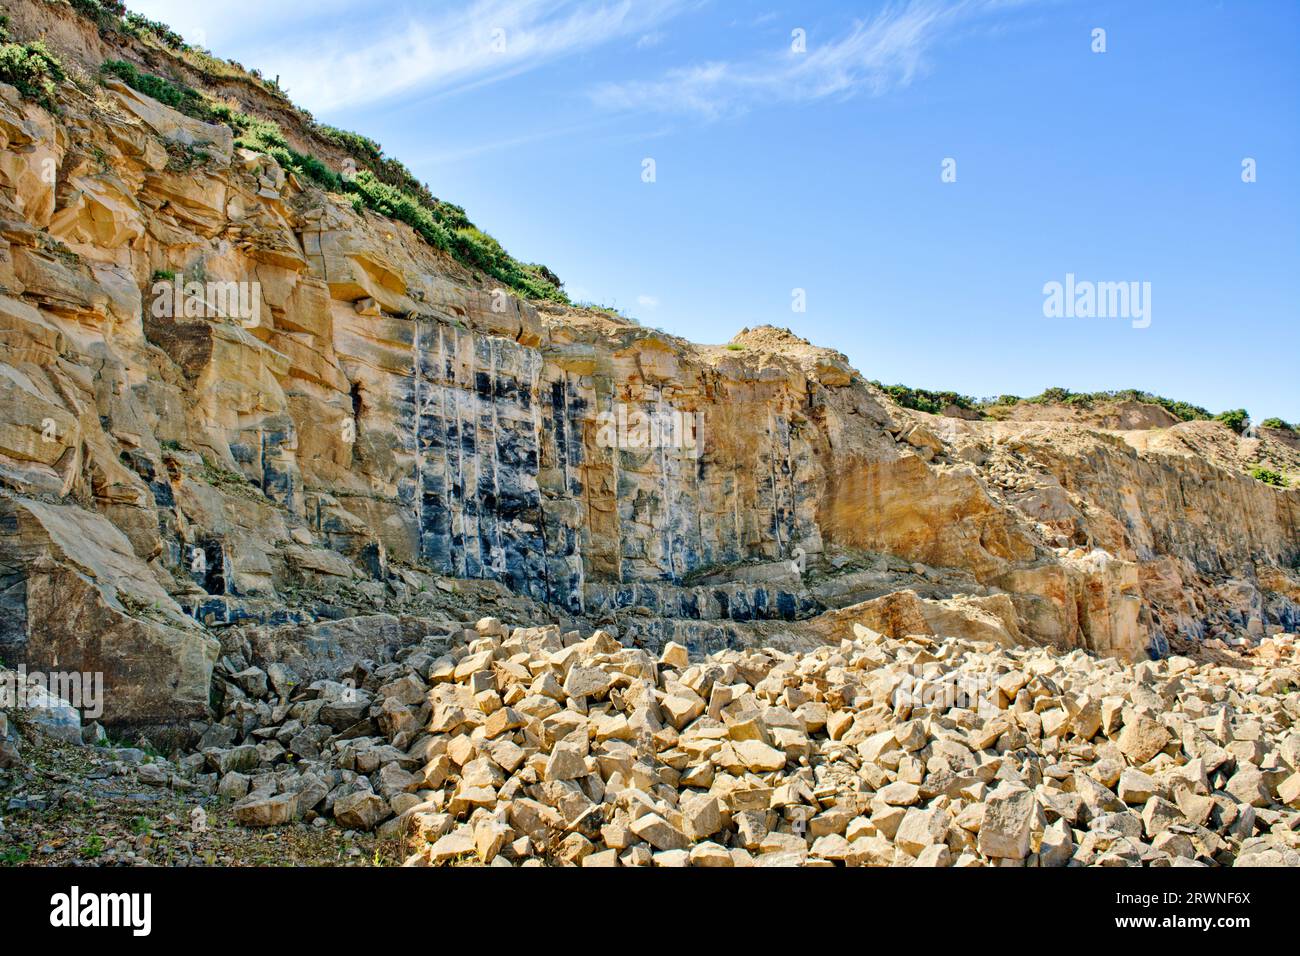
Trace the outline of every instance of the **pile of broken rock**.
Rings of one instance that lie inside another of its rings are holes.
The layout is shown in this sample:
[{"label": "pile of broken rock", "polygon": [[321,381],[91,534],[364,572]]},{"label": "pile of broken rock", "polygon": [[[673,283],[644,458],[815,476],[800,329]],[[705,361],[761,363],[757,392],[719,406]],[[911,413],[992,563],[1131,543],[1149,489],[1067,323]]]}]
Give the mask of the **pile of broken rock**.
[{"label": "pile of broken rock", "polygon": [[181,760],[178,773],[235,801],[236,818],[247,826],[336,825],[406,840],[407,865],[899,866],[1300,865],[1300,678],[1293,635],[1270,639],[1283,658],[1216,666],[1179,657],[1133,665],[1073,652],[933,638],[890,639],[857,625],[856,639],[794,655],[771,650],[728,650],[692,662],[685,647],[668,644],[659,657],[623,645],[607,632],[561,634],[559,627],[513,628],[487,617],[470,630],[427,638],[384,665],[358,665],[343,680],[300,681],[286,666],[226,658],[224,716],[205,733],[200,751]]}]

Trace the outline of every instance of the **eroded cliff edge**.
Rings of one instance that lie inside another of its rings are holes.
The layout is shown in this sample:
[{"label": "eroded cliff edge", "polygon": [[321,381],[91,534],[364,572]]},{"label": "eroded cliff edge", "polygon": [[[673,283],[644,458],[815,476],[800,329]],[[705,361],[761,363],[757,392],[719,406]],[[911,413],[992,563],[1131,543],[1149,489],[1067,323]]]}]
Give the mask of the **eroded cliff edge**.
[{"label": "eroded cliff edge", "polygon": [[[771,327],[744,331],[728,346],[699,346],[603,313],[523,300],[428,244],[412,229],[310,184],[264,153],[238,147],[228,126],[202,123],[112,79],[60,83],[52,110],[0,84],[0,654],[8,663],[105,673],[109,723],[159,723],[203,715],[221,640],[236,632],[259,646],[309,646],[336,660],[420,638],[424,619],[488,600],[533,602],[554,618],[612,623],[625,642],[710,649],[755,639],[796,643],[836,639],[855,621],[892,634],[956,634],[1007,643],[1053,643],[1129,658],[1168,652],[1169,642],[1251,638],[1300,625],[1300,491],[1269,487],[1230,465],[1238,438],[1217,422],[1191,422],[1124,432],[1065,421],[968,421],[909,411],[892,403],[838,354]],[[58,4],[22,3],[16,28],[47,40],[91,73],[110,55],[156,67],[158,53],[103,35]],[[169,314],[156,300],[190,281],[207,301],[226,282],[257,291],[257,317]],[[620,413],[693,423],[691,441],[608,440]],[[228,84],[220,93],[248,109],[271,109],[255,89]]]}]

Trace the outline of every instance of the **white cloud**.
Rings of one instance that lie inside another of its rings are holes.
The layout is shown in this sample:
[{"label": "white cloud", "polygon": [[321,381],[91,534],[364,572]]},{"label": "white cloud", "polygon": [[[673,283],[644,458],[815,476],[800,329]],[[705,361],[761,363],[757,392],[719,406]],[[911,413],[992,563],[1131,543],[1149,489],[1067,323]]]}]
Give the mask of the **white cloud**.
[{"label": "white cloud", "polygon": [[127,6],[132,11],[165,23],[178,32],[189,42],[208,47],[219,56],[231,55],[228,47],[242,37],[258,37],[274,31],[282,42],[290,38],[300,42],[304,34],[303,24],[318,22],[335,15],[346,15],[357,5],[355,0],[313,0],[309,7],[300,4],[268,2],[264,0],[221,0],[217,2],[197,3],[192,0],[127,0]]},{"label": "white cloud", "polygon": [[268,75],[280,75],[294,99],[313,111],[326,111],[368,104],[417,90],[444,93],[516,76],[565,56],[591,49],[617,39],[643,35],[684,8],[688,0],[476,0],[467,7],[430,13],[424,4],[379,18],[351,16],[347,27],[312,34],[287,43],[281,35],[248,57]]},{"label": "white cloud", "polygon": [[638,296],[637,301],[638,305],[644,308],[652,310],[657,309],[660,303],[658,298],[650,295],[643,294]]},{"label": "white cloud", "polygon": [[[192,40],[200,38],[221,55],[231,53],[268,76],[279,77],[295,101],[320,114],[415,93],[447,94],[512,77],[615,41],[631,41],[639,50],[657,46],[666,38],[662,28],[672,18],[700,6],[700,0],[474,0],[449,6],[398,1],[380,7],[357,0],[315,0],[311,8],[253,0],[198,4],[185,0],[128,0],[132,9],[169,23]],[[988,12],[1030,0],[900,0],[834,38],[811,32],[806,53],[796,53],[785,46],[768,54],[676,66],[649,80],[605,83],[588,92],[594,104],[607,110],[643,113],[690,114],[710,118],[742,112],[762,105],[886,91],[907,85],[926,68],[928,53],[960,23]],[[537,136],[525,134],[501,145],[531,141]],[[452,152],[444,161],[468,158]]]},{"label": "white cloud", "polygon": [[858,21],[845,36],[820,45],[810,36],[806,53],[790,51],[743,61],[716,61],[670,70],[656,80],[603,84],[591,92],[595,104],[612,110],[635,110],[695,114],[709,118],[742,111],[763,103],[799,102],[866,91],[872,95],[907,86],[926,66],[925,54],[957,21],[1016,4],[1017,0],[912,0],[904,5],[891,6],[869,20]]}]

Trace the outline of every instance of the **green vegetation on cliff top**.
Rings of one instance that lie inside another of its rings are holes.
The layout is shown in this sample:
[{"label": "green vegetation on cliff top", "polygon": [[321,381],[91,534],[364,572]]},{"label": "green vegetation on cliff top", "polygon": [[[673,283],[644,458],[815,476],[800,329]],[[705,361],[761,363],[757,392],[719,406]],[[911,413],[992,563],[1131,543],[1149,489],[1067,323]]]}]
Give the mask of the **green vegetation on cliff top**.
[{"label": "green vegetation on cliff top", "polygon": [[203,122],[228,124],[236,135],[236,145],[270,155],[285,168],[328,191],[352,195],[355,209],[366,209],[407,224],[432,246],[448,253],[463,264],[487,274],[524,297],[571,304],[557,275],[543,265],[521,262],[509,254],[495,238],[473,225],[463,208],[436,198],[400,161],[384,155],[381,145],[366,136],[315,122],[310,115],[289,103],[276,83],[266,81],[255,71],[246,71],[237,63],[216,60],[210,53],[188,45],[164,24],[127,12],[117,0],[74,0],[73,7],[95,21],[102,33],[115,31],[139,39],[152,39],[196,70],[222,78],[236,74],[284,101],[291,111],[303,117],[303,134],[351,158],[345,169],[335,169],[315,154],[296,151],[278,123],[234,107],[180,81],[152,74],[125,60],[106,60],[100,74],[115,77],[134,89]]},{"label": "green vegetation on cliff top", "polygon": [[[1121,402],[1130,402],[1160,406],[1181,421],[1219,421],[1238,434],[1244,433],[1250,422],[1249,413],[1243,409],[1235,409],[1213,414],[1205,408],[1137,389],[1126,389],[1100,392],[1078,393],[1065,388],[1053,387],[1036,396],[1026,398],[1010,395],[979,399],[949,391],[936,391],[900,385],[885,385],[873,380],[873,384],[900,406],[933,414],[942,414],[950,407],[975,412],[982,416],[988,415],[990,409],[1013,406],[1018,404],[1053,405],[1089,409]],[[1295,427],[1279,418],[1268,418],[1259,423],[1260,427],[1295,432]]]}]

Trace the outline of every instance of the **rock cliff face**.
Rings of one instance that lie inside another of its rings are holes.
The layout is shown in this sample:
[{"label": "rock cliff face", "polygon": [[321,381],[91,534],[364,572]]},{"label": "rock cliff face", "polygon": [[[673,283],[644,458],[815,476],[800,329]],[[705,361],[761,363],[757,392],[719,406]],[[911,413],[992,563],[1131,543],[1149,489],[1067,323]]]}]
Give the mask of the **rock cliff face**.
[{"label": "rock cliff face", "polygon": [[[524,302],[425,243],[413,230],[304,183],[266,154],[235,147],[229,127],[201,123],[112,80],[59,87],[57,115],[0,84],[0,654],[9,662],[107,672],[109,722],[160,723],[202,715],[220,633],[238,626],[280,643],[320,621],[364,612],[425,613],[450,595],[476,594],[447,579],[493,581],[563,617],[618,623],[624,639],[656,645],[672,637],[696,649],[744,643],[751,632],[792,642],[825,640],[854,615],[880,629],[969,632],[1007,642],[1078,646],[1128,659],[1167,652],[1170,639],[1236,638],[1299,625],[1300,493],[1255,482],[1213,448],[1239,439],[1214,422],[1120,432],[1068,421],[968,421],[907,411],[889,402],[838,354],[776,329],[747,330],[726,347],[701,346],[597,312]],[[19,27],[48,36],[91,69],[107,55],[133,57],[49,5],[20,4]]]}]

